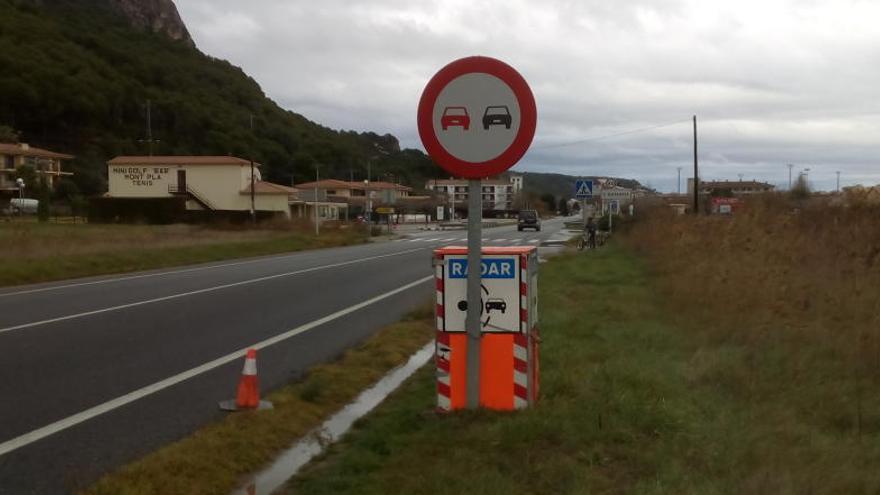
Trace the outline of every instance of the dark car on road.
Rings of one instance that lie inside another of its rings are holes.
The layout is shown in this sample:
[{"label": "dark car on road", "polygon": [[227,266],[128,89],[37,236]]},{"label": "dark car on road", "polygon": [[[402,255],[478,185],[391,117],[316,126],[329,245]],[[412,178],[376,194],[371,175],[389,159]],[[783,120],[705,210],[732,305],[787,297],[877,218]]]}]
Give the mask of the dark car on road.
[{"label": "dark car on road", "polygon": [[497,125],[504,125],[507,129],[511,129],[512,118],[507,106],[490,106],[486,108],[482,121],[484,129],[488,130],[490,126]]},{"label": "dark car on road", "polygon": [[541,220],[536,210],[521,210],[518,215],[518,231],[522,231],[527,228],[531,228],[537,231],[541,231]]},{"label": "dark car on road", "polygon": [[441,126],[444,131],[448,129],[448,127],[457,126],[463,127],[464,130],[469,130],[470,118],[467,110],[465,107],[455,106],[450,107],[446,107],[441,118]]}]

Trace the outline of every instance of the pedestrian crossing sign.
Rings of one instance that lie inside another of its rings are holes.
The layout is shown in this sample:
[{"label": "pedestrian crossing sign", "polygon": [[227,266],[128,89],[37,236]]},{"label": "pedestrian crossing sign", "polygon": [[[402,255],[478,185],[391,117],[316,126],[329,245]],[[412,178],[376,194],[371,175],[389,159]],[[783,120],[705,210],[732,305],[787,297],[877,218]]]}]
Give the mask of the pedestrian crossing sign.
[{"label": "pedestrian crossing sign", "polygon": [[575,192],[575,197],[578,199],[585,199],[593,197],[593,181],[591,180],[580,179],[576,181]]}]

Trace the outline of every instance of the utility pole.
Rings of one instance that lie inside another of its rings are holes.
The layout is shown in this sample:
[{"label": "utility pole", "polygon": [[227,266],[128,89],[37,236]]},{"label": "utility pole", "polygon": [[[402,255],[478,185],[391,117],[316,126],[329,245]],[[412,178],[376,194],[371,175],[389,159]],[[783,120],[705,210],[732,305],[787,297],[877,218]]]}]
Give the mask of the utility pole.
[{"label": "utility pole", "polygon": [[694,155],[693,157],[694,161],[693,202],[694,214],[699,215],[699,186],[698,163],[698,152],[697,129],[697,118],[695,114],[693,117],[693,138],[694,142],[693,151]]},{"label": "utility pole", "polygon": [[141,143],[146,142],[148,145],[148,152],[149,156],[153,156],[153,142],[159,142],[158,140],[154,140],[152,135],[151,118],[151,100],[147,100],[146,105],[146,139],[140,139],[137,141]]},{"label": "utility pole", "polygon": [[836,182],[837,180],[836,187],[836,192],[840,193],[840,171],[836,171],[836,177],[837,175]]},{"label": "utility pole", "polygon": [[349,221],[349,212],[351,204],[351,198],[354,187],[353,174],[353,168],[350,161],[350,177],[349,186],[350,188],[348,204],[346,205],[345,216],[345,222],[348,223]]},{"label": "utility pole", "polygon": [[450,221],[453,222],[455,221],[455,202],[456,186],[454,183],[450,186],[452,190],[451,199],[451,206]]},{"label": "utility pole", "polygon": [[789,170],[788,181],[788,189],[791,190],[792,188],[792,169],[794,165],[790,163],[787,166]]},{"label": "utility pole", "polygon": [[681,195],[681,175],[682,167],[680,166],[678,167],[677,168],[678,175],[677,184],[677,194]]},{"label": "utility pole", "polygon": [[149,156],[153,156],[153,143],[151,125],[151,101],[147,100],[146,118],[147,120],[147,137],[149,153]]},{"label": "utility pole", "polygon": [[[253,158],[253,145],[251,146],[250,161],[250,197],[251,205],[250,210],[252,223],[256,225],[255,196],[255,166]],[[250,114],[250,130],[253,138],[254,125],[253,118],[253,114]]]},{"label": "utility pole", "polygon": [[319,168],[320,164],[315,163],[316,173],[316,181],[314,191],[314,199],[315,221],[315,233],[316,237],[319,236],[319,226],[318,203],[318,192],[319,172]]}]

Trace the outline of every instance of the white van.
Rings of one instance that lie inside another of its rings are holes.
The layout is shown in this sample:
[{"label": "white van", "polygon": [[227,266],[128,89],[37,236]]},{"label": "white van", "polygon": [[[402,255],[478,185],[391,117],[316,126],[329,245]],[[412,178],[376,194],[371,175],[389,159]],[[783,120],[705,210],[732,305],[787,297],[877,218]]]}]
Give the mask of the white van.
[{"label": "white van", "polygon": [[37,214],[39,202],[37,199],[23,198],[12,198],[10,202],[9,208],[12,214],[17,214],[21,213],[26,214]]}]

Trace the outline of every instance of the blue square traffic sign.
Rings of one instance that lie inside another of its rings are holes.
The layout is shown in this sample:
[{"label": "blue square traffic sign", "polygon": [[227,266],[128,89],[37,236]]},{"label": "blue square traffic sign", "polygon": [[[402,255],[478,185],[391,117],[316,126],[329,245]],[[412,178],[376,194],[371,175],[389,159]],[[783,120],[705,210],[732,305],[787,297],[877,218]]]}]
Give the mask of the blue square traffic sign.
[{"label": "blue square traffic sign", "polygon": [[575,198],[580,199],[585,199],[593,197],[593,181],[584,179],[577,179],[575,187]]}]

